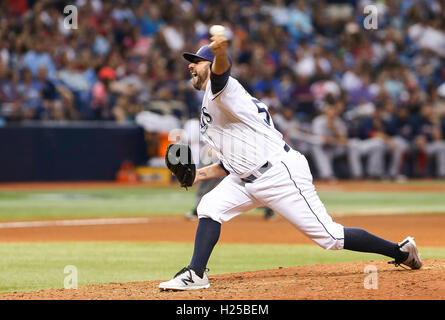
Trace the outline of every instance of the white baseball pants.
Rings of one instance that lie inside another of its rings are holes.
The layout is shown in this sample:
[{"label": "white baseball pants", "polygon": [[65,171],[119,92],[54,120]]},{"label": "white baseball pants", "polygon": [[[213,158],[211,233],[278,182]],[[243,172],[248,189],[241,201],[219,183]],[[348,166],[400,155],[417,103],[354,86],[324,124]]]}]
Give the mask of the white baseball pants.
[{"label": "white baseball pants", "polygon": [[231,174],[223,179],[221,183],[203,197],[197,209],[199,218],[210,218],[220,223],[228,221],[246,211],[262,206],[268,206],[287,220],[308,237],[325,249],[343,249],[344,241],[344,233],[343,226],[333,221],[317,194],[312,181],[312,176],[305,156],[292,149],[288,152],[283,151],[278,158],[271,162],[272,167],[251,183],[245,183],[238,177]]}]

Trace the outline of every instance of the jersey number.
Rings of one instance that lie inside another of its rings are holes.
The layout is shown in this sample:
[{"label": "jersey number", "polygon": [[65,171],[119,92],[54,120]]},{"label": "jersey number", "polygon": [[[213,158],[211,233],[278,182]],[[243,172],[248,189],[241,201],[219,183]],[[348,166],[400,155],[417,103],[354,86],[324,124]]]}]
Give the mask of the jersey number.
[{"label": "jersey number", "polygon": [[267,109],[260,106],[260,104],[264,105],[265,106],[263,103],[256,99],[252,99],[252,100],[255,104],[257,106],[258,112],[259,113],[266,113],[266,119],[264,119],[265,123],[270,126],[271,126],[270,117],[270,115]]}]

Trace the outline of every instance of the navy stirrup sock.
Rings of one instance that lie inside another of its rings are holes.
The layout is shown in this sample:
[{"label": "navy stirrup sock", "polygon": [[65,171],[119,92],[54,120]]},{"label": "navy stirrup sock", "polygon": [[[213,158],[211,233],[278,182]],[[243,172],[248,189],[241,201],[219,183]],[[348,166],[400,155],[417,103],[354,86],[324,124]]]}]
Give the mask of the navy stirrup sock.
[{"label": "navy stirrup sock", "polygon": [[344,228],[344,249],[362,252],[375,253],[384,255],[393,258],[397,261],[404,261],[407,257],[408,253],[400,251],[398,244],[394,243],[378,237],[362,229],[358,228]]},{"label": "navy stirrup sock", "polygon": [[202,277],[213,249],[217,242],[219,238],[221,229],[221,224],[209,218],[201,218],[199,220],[198,227],[196,233],[195,239],[195,243],[193,255],[189,267],[193,269],[198,276]]}]

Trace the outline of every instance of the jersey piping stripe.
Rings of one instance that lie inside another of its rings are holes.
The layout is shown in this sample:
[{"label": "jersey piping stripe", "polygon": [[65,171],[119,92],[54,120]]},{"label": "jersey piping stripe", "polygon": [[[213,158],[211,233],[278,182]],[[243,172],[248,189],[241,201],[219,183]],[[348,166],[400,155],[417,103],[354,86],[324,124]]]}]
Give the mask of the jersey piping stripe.
[{"label": "jersey piping stripe", "polygon": [[288,172],[289,176],[291,180],[294,184],[299,193],[305,201],[307,205],[312,213],[316,218],[318,222],[322,225],[325,230],[330,236],[332,238],[335,240],[342,240],[345,238],[337,238],[332,235],[327,229],[324,224],[320,221],[318,217],[312,209],[307,200],[302,193],[301,189],[299,188],[298,187],[294,180],[292,179],[291,174],[288,168],[284,162],[282,160],[281,162],[285,167]]}]

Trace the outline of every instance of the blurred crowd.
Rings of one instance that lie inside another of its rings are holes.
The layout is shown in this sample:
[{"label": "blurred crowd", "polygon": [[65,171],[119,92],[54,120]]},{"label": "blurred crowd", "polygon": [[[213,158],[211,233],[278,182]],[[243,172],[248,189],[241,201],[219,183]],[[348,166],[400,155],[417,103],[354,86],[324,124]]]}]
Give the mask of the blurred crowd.
[{"label": "blurred crowd", "polygon": [[[306,0],[233,1],[229,0],[129,0],[125,1],[85,0],[74,1],[78,15],[77,28],[67,28],[63,11],[68,2],[55,0],[6,0],[0,2],[0,125],[30,120],[53,121],[86,120],[107,120],[121,123],[137,121],[142,114],[153,126],[154,131],[177,127],[189,119],[199,116],[201,96],[190,84],[187,66],[181,55],[184,51],[195,52],[200,46],[209,42],[208,27],[214,23],[227,26],[233,65],[231,73],[256,97],[269,106],[275,123],[290,144],[313,158],[318,178],[334,179],[336,175],[335,159],[346,158],[350,177],[397,177],[403,174],[445,176],[445,0],[342,1]],[[364,8],[371,3],[378,8],[377,29],[366,30]],[[431,158],[436,164],[430,169]]]}]

